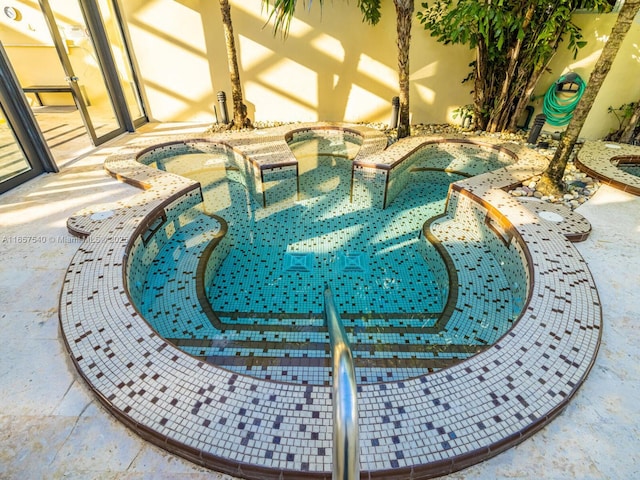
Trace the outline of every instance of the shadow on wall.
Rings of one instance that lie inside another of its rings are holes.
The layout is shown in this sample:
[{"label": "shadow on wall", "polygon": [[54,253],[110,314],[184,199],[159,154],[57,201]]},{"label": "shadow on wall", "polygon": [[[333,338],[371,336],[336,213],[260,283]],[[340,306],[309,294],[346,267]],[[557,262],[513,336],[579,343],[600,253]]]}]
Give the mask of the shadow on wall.
[{"label": "shadow on wall", "polygon": [[[391,110],[390,101],[397,93],[397,52],[395,40],[395,12],[392,6],[384,4],[381,23],[373,27],[362,22],[356,3],[342,2],[325,3],[322,10],[315,4],[310,11],[301,7],[292,24],[289,37],[274,36],[261,0],[231,1],[233,23],[246,105],[255,107],[255,120],[286,120],[373,121],[388,122]],[[214,111],[217,106],[216,93],[222,89],[230,100],[231,92],[219,3],[184,0],[168,3],[137,0],[123,5],[154,118],[163,121],[196,120],[215,120]],[[472,53],[464,47],[444,47],[431,38],[416,21],[412,38],[412,110],[414,122],[446,122],[452,110],[470,102],[469,87],[460,83],[467,74]],[[453,56],[457,62],[444,61]]]}]

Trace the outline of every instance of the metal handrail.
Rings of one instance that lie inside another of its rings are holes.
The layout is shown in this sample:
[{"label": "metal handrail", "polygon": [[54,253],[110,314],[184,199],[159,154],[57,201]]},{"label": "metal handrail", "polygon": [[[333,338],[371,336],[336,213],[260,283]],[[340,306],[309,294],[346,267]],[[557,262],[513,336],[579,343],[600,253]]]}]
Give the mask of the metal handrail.
[{"label": "metal handrail", "polygon": [[333,367],[333,480],[354,480],[359,479],[360,468],[359,455],[359,440],[357,394],[354,363],[351,350],[344,327],[336,308],[331,290],[327,284],[324,291],[325,311],[325,318],[328,329],[332,351]]}]

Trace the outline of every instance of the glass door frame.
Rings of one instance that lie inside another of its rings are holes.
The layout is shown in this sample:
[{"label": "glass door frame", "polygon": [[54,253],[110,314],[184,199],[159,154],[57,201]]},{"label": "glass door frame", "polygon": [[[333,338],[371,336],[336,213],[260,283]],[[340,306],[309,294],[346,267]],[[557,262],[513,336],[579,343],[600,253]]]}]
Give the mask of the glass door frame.
[{"label": "glass door frame", "polygon": [[117,73],[118,71],[114,58],[111,52],[109,40],[104,26],[104,22],[100,12],[100,8],[96,0],[80,0],[80,4],[87,26],[92,34],[92,39],[94,43],[97,56],[103,72],[108,89],[117,94],[111,96],[114,100],[114,108],[118,111],[128,113],[123,119],[123,123],[127,131],[134,131],[138,127],[148,122],[145,105],[139,87],[140,83],[137,75],[137,71],[132,64],[131,57],[132,49],[124,28],[124,20],[117,0],[108,0],[112,7],[124,48],[127,54],[127,58],[141,114],[139,117],[134,118],[126,103],[125,95]]},{"label": "glass door frame", "polygon": [[0,42],[0,106],[21,150],[31,169],[0,183],[0,193],[3,193],[45,172],[59,172],[41,131],[31,110],[2,44]]},{"label": "glass door frame", "polygon": [[[78,78],[75,74],[56,20],[55,14],[48,0],[37,0],[44,16],[69,86],[71,88],[73,97],[87,131],[94,145],[97,146],[120,135],[129,129],[125,127],[127,113],[119,109],[115,101],[119,92],[113,90],[114,85],[110,85],[107,79],[107,69],[103,63],[104,51],[101,56],[95,40],[101,30],[101,22],[97,32],[93,31],[97,25],[89,25],[85,17],[85,22],[98,57],[98,61],[118,124],[116,128],[98,137],[79,86]],[[71,0],[78,1],[84,17],[86,3],[94,3],[91,1]]]},{"label": "glass door frame", "polygon": [[[3,46],[0,41],[0,107],[31,169],[0,183],[0,194],[5,192],[45,172],[59,172],[58,167],[32,111],[19,81]],[[105,135],[98,138],[99,143],[93,142],[96,146],[126,131],[133,132],[138,127],[148,122],[145,103],[140,90],[137,71],[132,62],[131,55],[132,51],[117,0],[109,0],[113,6],[118,28],[121,34],[138,98],[141,115],[133,120],[128,109],[110,48],[108,39],[96,0],[73,0],[78,1],[98,57],[101,70],[119,122],[122,128],[118,133]],[[37,0],[48,24],[52,24],[57,37],[54,41],[57,49],[61,47],[67,62],[69,61],[48,0]],[[68,80],[73,92],[74,101],[85,118],[90,121],[78,84],[70,78]],[[89,135],[95,140],[95,131],[87,129]],[[79,105],[77,99],[82,100]]]},{"label": "glass door frame", "polygon": [[126,54],[134,85],[140,110],[141,116],[133,118],[126,102],[126,97],[122,87],[106,30],[97,0],[77,0],[80,6],[96,52],[103,76],[119,121],[127,131],[132,132],[138,127],[148,122],[145,105],[141,93],[139,80],[131,58],[132,49],[123,26],[124,20],[117,0],[108,0],[112,6],[117,24]]}]

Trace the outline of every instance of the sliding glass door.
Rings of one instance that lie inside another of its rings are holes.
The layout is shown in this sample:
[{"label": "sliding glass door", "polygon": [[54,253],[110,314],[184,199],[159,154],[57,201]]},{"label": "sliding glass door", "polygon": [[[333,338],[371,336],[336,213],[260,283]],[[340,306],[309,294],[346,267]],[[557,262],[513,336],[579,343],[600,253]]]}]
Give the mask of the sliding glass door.
[{"label": "sliding glass door", "polygon": [[107,86],[103,69],[94,44],[95,34],[87,25],[79,1],[61,0],[40,0],[40,6],[45,17],[65,75],[65,81],[71,89],[74,100],[93,144],[98,145],[126,131],[120,116],[116,111],[111,93]]},{"label": "sliding glass door", "polygon": [[49,150],[42,140],[42,135],[18,84],[17,79],[4,49],[0,43],[0,194],[38,175],[44,171],[55,172],[57,169]]},{"label": "sliding glass door", "polygon": [[16,177],[31,177],[36,175],[43,170],[37,168],[35,172],[33,167],[27,158],[18,139],[17,139],[12,126],[9,122],[4,112],[4,107],[0,111],[0,184],[7,184],[11,181],[15,181]]},{"label": "sliding glass door", "polygon": [[138,84],[129,54],[129,49],[122,28],[122,18],[113,0],[96,0],[97,9],[87,9],[86,14],[91,23],[101,24],[104,28],[104,50],[110,50],[112,61],[110,71],[121,88],[122,94],[120,98],[124,101],[131,120],[136,127],[147,121],[141,97],[138,88]]},{"label": "sliding glass door", "polygon": [[[36,133],[25,136],[36,142],[44,142],[57,163],[72,159],[126,131],[132,131],[147,121],[117,4],[115,0],[14,0],[0,11],[0,38],[16,87],[16,94],[25,100],[19,108],[26,108],[37,123]],[[14,164],[17,172],[27,166],[18,167],[19,162]],[[28,158],[31,164],[38,163],[37,159]]]}]

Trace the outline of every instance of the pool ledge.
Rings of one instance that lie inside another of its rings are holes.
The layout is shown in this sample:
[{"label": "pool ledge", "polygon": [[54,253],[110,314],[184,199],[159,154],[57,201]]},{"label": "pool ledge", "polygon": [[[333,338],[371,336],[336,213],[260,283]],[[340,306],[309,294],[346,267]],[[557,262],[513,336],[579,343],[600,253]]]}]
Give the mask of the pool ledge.
[{"label": "pool ledge", "polygon": [[611,142],[597,141],[586,141],[577,154],[575,162],[577,167],[584,172],[593,177],[598,179],[603,183],[640,197],[640,177],[625,172],[616,166],[618,160],[631,157],[635,159],[636,163],[640,163],[640,146],[636,146]]},{"label": "pool ledge", "polygon": [[[59,314],[62,334],[71,358],[83,378],[107,409],[142,437],[193,462],[237,477],[263,479],[329,479],[331,475],[331,387],[277,383],[239,375],[200,361],[184,353],[158,336],[136,310],[128,295],[123,272],[128,245],[146,220],[186,195],[199,196],[198,183],[136,163],[135,154],[151,144],[147,142],[127,146],[104,163],[111,175],[145,190],[127,201],[87,208],[68,220],[69,231],[85,238],[70,264],[61,290]],[[455,192],[506,219],[525,243],[532,280],[531,293],[519,322],[491,348],[458,365],[406,381],[359,386],[361,471],[370,478],[387,479],[428,478],[446,474],[490,458],[528,438],[562,411],[584,381],[595,360],[601,338],[602,316],[596,286],[583,259],[563,234],[549,222],[543,222],[502,189],[542,172],[547,161],[524,147],[495,141],[496,145],[514,152],[519,161],[510,167],[455,183]],[[192,138],[249,144],[248,136],[198,136]],[[276,140],[298,125],[268,130],[263,137]],[[411,138],[408,142],[447,141],[440,137]],[[387,154],[415,147],[398,142]]]}]

